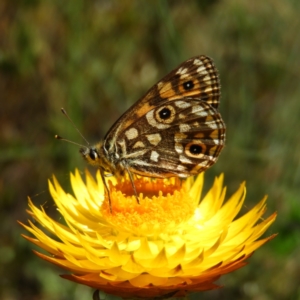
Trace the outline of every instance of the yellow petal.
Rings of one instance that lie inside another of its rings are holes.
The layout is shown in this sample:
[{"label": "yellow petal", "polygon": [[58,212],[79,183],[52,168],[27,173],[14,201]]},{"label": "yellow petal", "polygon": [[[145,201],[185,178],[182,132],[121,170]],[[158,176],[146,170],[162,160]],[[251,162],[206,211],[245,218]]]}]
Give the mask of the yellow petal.
[{"label": "yellow petal", "polygon": [[21,225],[36,238],[24,236],[28,241],[47,251],[49,255],[36,252],[37,256],[74,273],[61,277],[122,297],[182,297],[193,291],[200,291],[217,288],[214,282],[221,276],[245,265],[245,261],[255,250],[276,236],[260,239],[276,217],[275,213],[263,220],[263,216],[266,210],[266,197],[245,214],[237,218],[245,199],[246,192],[245,183],[241,184],[237,191],[225,202],[226,189],[223,185],[223,174],[216,178],[210,190],[201,200],[204,178],[202,173],[196,179],[190,178],[181,183],[178,178],[162,179],[155,179],[137,176],[134,181],[140,197],[140,205],[132,193],[131,182],[126,177],[121,180],[113,177],[109,179],[113,212],[111,213],[99,171],[95,179],[86,171],[86,182],[82,178],[78,170],[70,176],[74,196],[65,192],[54,176],[49,183],[49,191],[65,223],[54,220],[49,216],[43,207],[37,208],[29,198],[29,214],[41,227],[29,221],[27,225]]}]

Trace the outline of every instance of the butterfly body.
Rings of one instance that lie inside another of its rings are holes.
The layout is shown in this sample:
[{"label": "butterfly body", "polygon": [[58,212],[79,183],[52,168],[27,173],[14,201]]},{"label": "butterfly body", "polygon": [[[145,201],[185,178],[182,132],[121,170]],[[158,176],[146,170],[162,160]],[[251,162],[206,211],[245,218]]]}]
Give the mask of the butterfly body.
[{"label": "butterfly body", "polygon": [[103,141],[93,147],[82,148],[80,152],[88,162],[100,168],[103,178],[105,173],[116,175],[123,175],[127,171],[132,179],[131,173],[152,177],[158,177],[162,178],[175,176],[183,178],[197,174],[205,170],[215,163],[225,143],[225,132],[226,128],[218,109],[220,97],[220,85],[217,71],[211,59],[206,56],[202,55],[187,60],[171,72],[155,85],[138,101],[125,112],[115,123],[108,132]]}]

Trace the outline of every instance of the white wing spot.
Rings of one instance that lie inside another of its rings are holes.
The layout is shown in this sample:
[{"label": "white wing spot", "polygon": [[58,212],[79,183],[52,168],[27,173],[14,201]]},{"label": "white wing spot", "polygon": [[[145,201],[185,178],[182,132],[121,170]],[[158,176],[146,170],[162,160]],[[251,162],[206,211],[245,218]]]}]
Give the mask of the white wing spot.
[{"label": "white wing spot", "polygon": [[155,146],[159,145],[158,144],[161,140],[161,135],[157,133],[155,134],[146,135],[147,138],[149,142],[150,143]]},{"label": "white wing spot", "polygon": [[186,68],[181,68],[183,67],[179,68],[177,72],[176,73],[176,74],[180,74],[181,75],[187,73],[188,69]]},{"label": "white wing spot", "polygon": [[205,122],[205,126],[206,125],[210,128],[216,130],[214,129],[218,129],[217,122],[216,124],[215,120],[209,122]]},{"label": "white wing spot", "polygon": [[178,165],[177,168],[177,170],[182,171],[186,171],[186,167],[182,165]]},{"label": "white wing spot", "polygon": [[206,69],[205,66],[201,65],[203,66],[201,66],[197,69],[197,73],[199,73],[201,75],[207,75],[208,74]]},{"label": "white wing spot", "polygon": [[173,164],[166,163],[162,161],[159,163],[159,166],[163,169],[170,170],[172,174],[173,173],[174,175],[173,170],[174,172],[174,168]]},{"label": "white wing spot", "polygon": [[138,130],[135,128],[131,128],[125,132],[125,134],[128,140],[130,140],[134,139],[138,137]]},{"label": "white wing spot", "polygon": [[163,85],[163,82],[159,82],[158,84],[157,82],[157,88],[160,90]]},{"label": "white wing spot", "polygon": [[202,107],[204,106],[196,105],[192,107],[192,113],[199,116],[207,116],[207,111]]},{"label": "white wing spot", "polygon": [[158,158],[159,156],[158,152],[154,151],[151,151],[150,159],[153,161],[158,162]]},{"label": "white wing spot", "polygon": [[179,126],[180,132],[186,132],[190,131],[191,128],[190,125],[186,124],[180,124]]},{"label": "white wing spot", "polygon": [[212,83],[210,75],[207,74],[203,79],[203,81],[206,81],[204,82],[210,85],[212,85]]},{"label": "white wing spot", "polygon": [[209,166],[209,163],[211,159],[208,158],[208,159],[198,164],[198,168],[200,166],[201,167],[205,167]]},{"label": "white wing spot", "polygon": [[175,150],[178,154],[182,154],[183,152],[183,148],[182,144],[176,143],[175,146]]},{"label": "white wing spot", "polygon": [[190,77],[190,75],[188,74],[181,74],[180,79],[183,80]]},{"label": "white wing spot", "polygon": [[195,65],[203,65],[203,62],[201,60],[197,59],[195,59],[193,63]]},{"label": "white wing spot", "polygon": [[185,101],[175,101],[175,106],[176,106],[183,109],[186,108],[190,107],[191,105],[189,102]]},{"label": "white wing spot", "polygon": [[193,164],[193,162],[189,159],[183,155],[180,155],[179,158],[180,162],[189,164]]},{"label": "white wing spot", "polygon": [[145,148],[145,144],[141,141],[137,141],[134,145],[133,148]]},{"label": "white wing spot", "polygon": [[135,164],[137,165],[146,166],[150,166],[152,165],[144,160],[136,159],[135,158]]}]

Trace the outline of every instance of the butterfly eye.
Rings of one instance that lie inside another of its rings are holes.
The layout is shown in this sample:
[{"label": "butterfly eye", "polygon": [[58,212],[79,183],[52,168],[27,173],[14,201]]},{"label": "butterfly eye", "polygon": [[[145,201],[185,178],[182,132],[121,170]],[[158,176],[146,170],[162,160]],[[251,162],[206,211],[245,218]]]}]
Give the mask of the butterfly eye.
[{"label": "butterfly eye", "polygon": [[161,123],[168,124],[172,123],[175,117],[176,113],[176,112],[174,107],[170,105],[166,105],[158,109],[155,113],[155,117],[157,121],[157,122]]},{"label": "butterfly eye", "polygon": [[96,160],[98,158],[98,154],[95,149],[90,149],[89,156],[92,160]]},{"label": "butterfly eye", "polygon": [[202,147],[200,145],[196,144],[192,144],[189,148],[189,150],[191,154],[196,155],[202,153]]},{"label": "butterfly eye", "polygon": [[192,80],[188,81],[183,83],[183,88],[186,90],[190,90],[194,88],[194,84]]},{"label": "butterfly eye", "polygon": [[171,115],[171,112],[169,108],[166,107],[164,108],[161,110],[160,110],[159,114],[160,118],[164,120],[168,119]]}]

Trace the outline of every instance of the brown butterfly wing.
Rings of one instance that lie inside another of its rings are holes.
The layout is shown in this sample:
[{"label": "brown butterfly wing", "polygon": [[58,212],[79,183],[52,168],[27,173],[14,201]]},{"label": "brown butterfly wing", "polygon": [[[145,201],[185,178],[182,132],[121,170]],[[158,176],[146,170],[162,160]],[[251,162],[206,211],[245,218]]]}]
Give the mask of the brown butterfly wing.
[{"label": "brown butterfly wing", "polygon": [[163,102],[130,125],[125,131],[120,133],[119,138],[115,145],[115,150],[126,164],[130,171],[143,175],[158,177],[167,177],[174,176],[185,177],[197,174],[205,170],[215,163],[225,143],[225,125],[219,113],[211,106],[204,101],[191,98],[183,98],[176,100]]},{"label": "brown butterfly wing", "polygon": [[[220,98],[220,84],[218,72],[212,60],[206,56],[202,55],[189,59],[180,65],[161,80],[154,88],[153,93],[160,97],[152,97],[151,104],[155,105],[159,102],[158,98],[170,101],[186,97],[198,98],[206,102],[216,109],[218,109]],[[157,91],[154,91],[156,87]]]},{"label": "brown butterfly wing", "polygon": [[205,102],[217,110],[220,99],[220,85],[218,72],[212,60],[208,57],[204,55],[200,55],[189,59],[181,64],[162,79],[147,92],[146,95],[139,100],[132,106],[116,121],[107,134],[104,140],[104,145],[108,152],[114,151],[115,144],[119,137],[119,134],[123,132],[128,128],[137,120],[146,115],[146,113],[153,109],[158,105],[166,101],[173,101],[177,99],[185,98],[189,97],[191,99],[195,98]]}]

